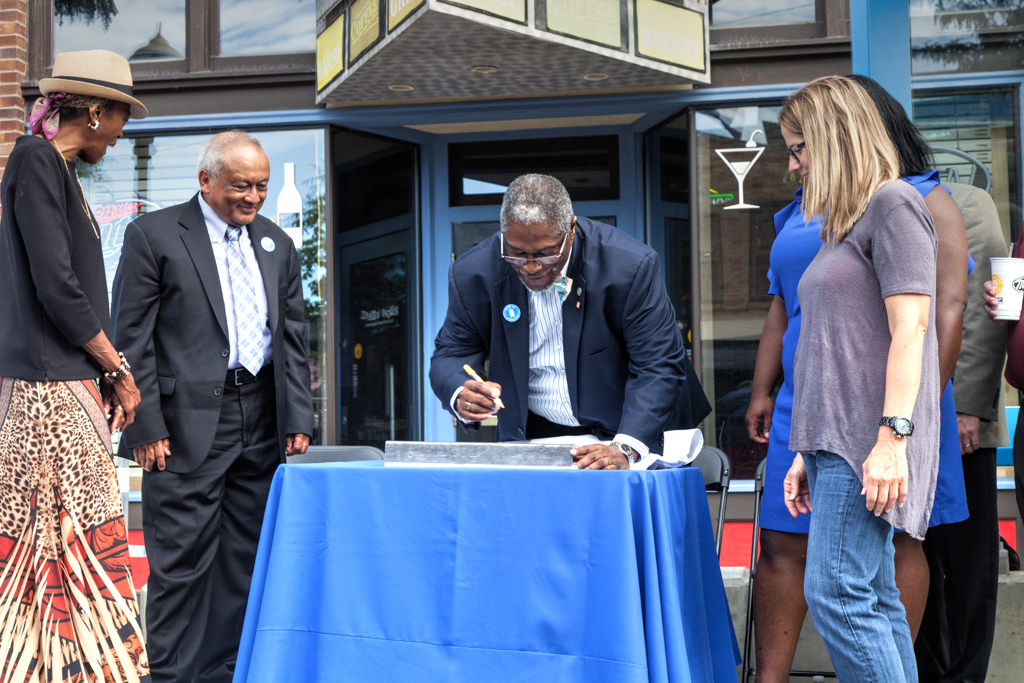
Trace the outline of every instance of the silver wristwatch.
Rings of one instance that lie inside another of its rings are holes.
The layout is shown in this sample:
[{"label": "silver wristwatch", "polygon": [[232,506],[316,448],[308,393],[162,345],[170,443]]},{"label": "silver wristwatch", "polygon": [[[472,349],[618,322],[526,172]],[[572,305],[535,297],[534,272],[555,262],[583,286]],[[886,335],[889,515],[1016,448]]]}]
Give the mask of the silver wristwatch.
[{"label": "silver wristwatch", "polygon": [[626,458],[630,466],[634,465],[635,453],[632,447],[627,444],[620,442],[612,442],[612,445],[617,447]]}]

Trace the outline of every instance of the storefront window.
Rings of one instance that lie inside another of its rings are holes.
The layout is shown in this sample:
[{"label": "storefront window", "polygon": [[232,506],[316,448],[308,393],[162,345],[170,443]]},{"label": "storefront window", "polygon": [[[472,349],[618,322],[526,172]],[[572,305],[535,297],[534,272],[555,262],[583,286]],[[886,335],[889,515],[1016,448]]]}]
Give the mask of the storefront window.
[{"label": "storefront window", "polygon": [[[266,200],[260,213],[279,224],[297,242],[305,296],[306,333],[305,340],[310,364],[315,415],[313,444],[322,444],[326,417],[329,380],[325,371],[327,304],[325,225],[324,137],[322,129],[255,132],[270,160],[271,177]],[[184,135],[128,138],[122,139],[95,167],[79,162],[78,169],[86,195],[100,225],[108,284],[112,285],[126,226],[139,215],[187,201],[198,191],[196,163],[200,149],[208,135]]]},{"label": "storefront window", "polygon": [[220,0],[220,55],[235,55],[306,52],[314,51],[316,36],[316,0]]},{"label": "storefront window", "polygon": [[1015,239],[1022,220],[1019,171],[1020,155],[1018,93],[1015,87],[987,88],[983,91],[919,92],[914,98],[914,120],[933,149],[935,166],[939,169],[944,181],[971,184],[988,190],[994,199],[1007,243]]},{"label": "storefront window", "polygon": [[1024,52],[1024,0],[910,0],[911,26],[912,68],[914,74],[978,72],[1020,69]]},{"label": "storefront window", "polygon": [[618,136],[589,137],[545,138],[459,143],[449,145],[449,198],[451,206],[500,205],[506,189],[515,178],[526,173],[540,173],[550,175],[562,181],[574,202],[619,199]]},{"label": "storefront window", "polygon": [[730,27],[811,22],[815,22],[815,0],[781,0],[770,2],[762,0],[712,0],[709,11],[711,27]]},{"label": "storefront window", "polygon": [[121,0],[105,3],[83,3],[70,0],[55,0],[54,7],[53,43],[55,53],[101,48],[116,52],[133,62],[184,58],[186,41],[185,0]]},{"label": "storefront window", "polygon": [[766,446],[752,443],[747,436],[744,419],[750,398],[757,348],[770,302],[767,275],[771,248],[775,235],[773,215],[792,201],[801,181],[799,174],[789,173],[784,141],[777,120],[778,107],[750,106],[702,110],[695,112],[697,197],[691,204],[697,221],[699,352],[702,385],[714,409],[705,424],[705,442],[722,448],[731,458],[736,478],[751,478],[760,460],[766,455]]}]

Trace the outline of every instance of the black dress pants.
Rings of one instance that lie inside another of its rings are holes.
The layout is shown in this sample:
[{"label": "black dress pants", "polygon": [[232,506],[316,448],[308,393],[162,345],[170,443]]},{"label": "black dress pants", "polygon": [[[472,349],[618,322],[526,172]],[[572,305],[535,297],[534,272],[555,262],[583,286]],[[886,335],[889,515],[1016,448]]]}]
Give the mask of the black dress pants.
[{"label": "black dress pants", "polygon": [[966,521],[929,528],[923,545],[931,573],[930,587],[927,604],[915,649],[920,683],[984,683],[994,638],[997,598],[999,541],[996,476],[996,450],[989,447],[962,456],[965,485],[970,516]]},{"label": "black dress pants", "polygon": [[[1024,420],[1018,420],[1013,440],[1013,461],[1015,477],[1015,495],[1019,513],[1024,519]],[[1021,392],[1021,396],[1024,397],[1024,392]],[[1020,550],[1019,544],[1017,549]]]},{"label": "black dress pants", "polygon": [[250,383],[239,386],[225,385],[219,424],[209,456],[197,470],[186,474],[154,471],[143,474],[143,524],[150,571],[147,608],[147,644],[153,683],[231,683],[262,522],[272,478],[281,459],[276,424],[275,388],[272,368],[266,367]]}]

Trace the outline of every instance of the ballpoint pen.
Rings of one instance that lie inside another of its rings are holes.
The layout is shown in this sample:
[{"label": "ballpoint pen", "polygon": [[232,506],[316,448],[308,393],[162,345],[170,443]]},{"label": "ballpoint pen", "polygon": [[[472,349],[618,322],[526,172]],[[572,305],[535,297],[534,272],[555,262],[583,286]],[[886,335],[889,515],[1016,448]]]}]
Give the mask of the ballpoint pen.
[{"label": "ballpoint pen", "polygon": [[[475,380],[479,382],[484,383],[484,381],[468,364],[464,364],[463,368],[470,377]],[[496,397],[494,399],[498,408],[503,409],[506,408],[500,398]]]}]

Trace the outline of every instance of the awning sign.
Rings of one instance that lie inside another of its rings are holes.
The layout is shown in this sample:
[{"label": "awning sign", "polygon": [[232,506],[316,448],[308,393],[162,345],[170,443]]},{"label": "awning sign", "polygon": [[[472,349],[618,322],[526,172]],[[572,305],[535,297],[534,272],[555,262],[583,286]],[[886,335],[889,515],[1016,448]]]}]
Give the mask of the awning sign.
[{"label": "awning sign", "polygon": [[393,30],[407,17],[424,4],[425,0],[388,0],[388,33]]},{"label": "awning sign", "polygon": [[524,0],[447,0],[452,4],[478,10],[520,23],[526,23],[526,6]]},{"label": "awning sign", "polygon": [[350,32],[349,41],[350,51],[349,64],[353,63],[357,59],[380,38],[380,0],[356,0],[351,7]]},{"label": "awning sign", "polygon": [[637,40],[637,55],[702,72],[706,70],[703,15],[699,12],[656,0],[636,0]]},{"label": "awning sign", "polygon": [[344,16],[342,15],[323,31],[316,39],[317,91],[322,91],[336,77],[341,74],[344,69],[343,49],[344,31]]},{"label": "awning sign", "polygon": [[617,48],[622,47],[622,12],[619,0],[546,0],[547,27],[551,30],[563,34]]}]

